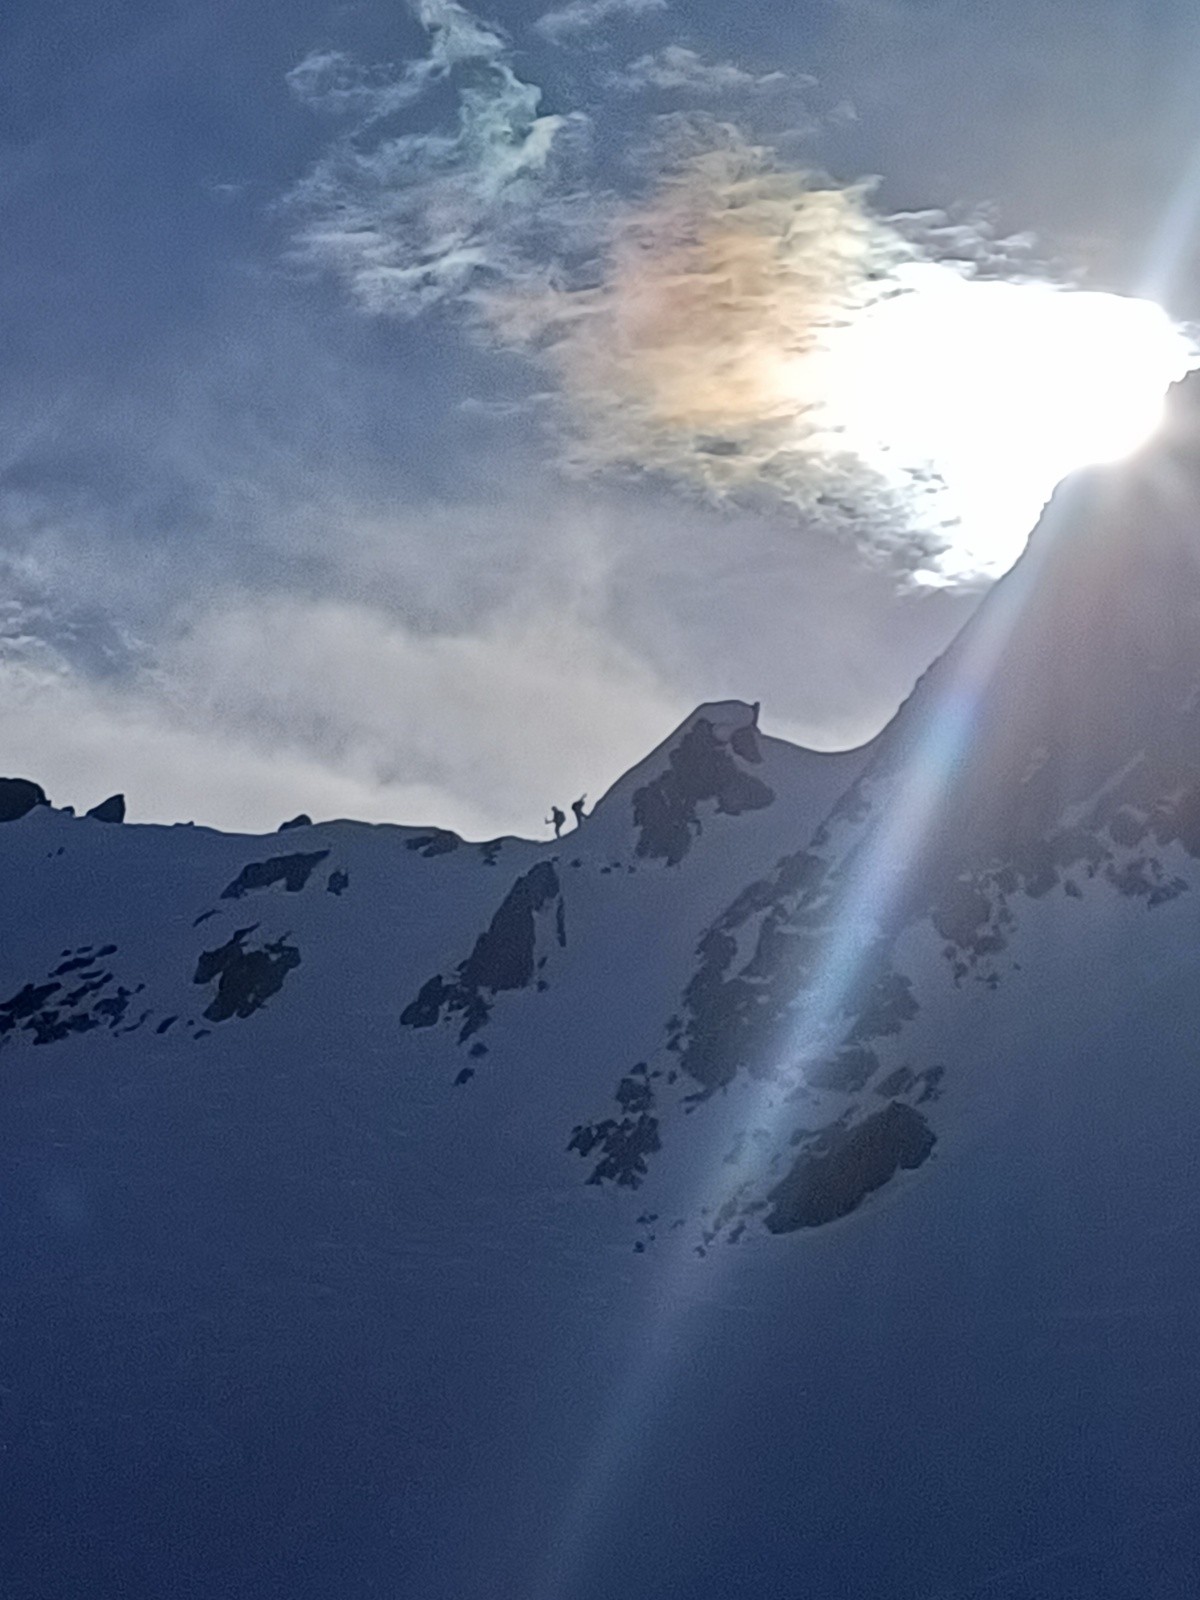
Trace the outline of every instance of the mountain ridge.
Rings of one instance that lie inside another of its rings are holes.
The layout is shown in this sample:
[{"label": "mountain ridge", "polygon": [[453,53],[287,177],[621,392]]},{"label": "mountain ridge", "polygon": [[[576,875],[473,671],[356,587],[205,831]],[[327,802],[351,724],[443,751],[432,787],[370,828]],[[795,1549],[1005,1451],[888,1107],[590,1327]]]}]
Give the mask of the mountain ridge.
[{"label": "mountain ridge", "polygon": [[1200,1016],[1200,478],[1190,382],[1163,436],[1134,462],[1086,475],[1060,490],[1022,558],[876,741],[844,756],[799,751],[759,734],[752,705],[703,705],[559,840],[465,842],[447,831],[333,821],[259,837],[73,817],[41,804],[0,828],[0,1208],[0,1412],[11,1517],[0,1551],[5,1599],[329,1600],[727,1596],[992,1594],[1005,1600],[1188,1600],[1196,1592],[1200,1289],[1194,1268]]}]

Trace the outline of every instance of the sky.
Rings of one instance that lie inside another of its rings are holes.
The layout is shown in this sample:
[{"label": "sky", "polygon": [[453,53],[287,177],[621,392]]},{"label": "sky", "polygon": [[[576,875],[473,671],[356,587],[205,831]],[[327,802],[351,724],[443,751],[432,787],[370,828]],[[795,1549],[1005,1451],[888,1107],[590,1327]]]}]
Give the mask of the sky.
[{"label": "sky", "polygon": [[826,750],[870,739],[1020,549],[1043,494],[1080,445],[1062,422],[1160,388],[1177,350],[1142,296],[1183,322],[1198,318],[1193,231],[1200,176],[1200,13],[1184,0],[1018,0],[999,8],[964,0],[591,0],[468,7],[449,0],[214,0],[201,7],[164,0],[7,0],[0,31],[0,772],[37,777],[55,802],[83,807],[123,789],[131,818],[267,830],[295,812],[538,835],[550,805],[600,793],[705,699],[761,699],[766,730]]}]

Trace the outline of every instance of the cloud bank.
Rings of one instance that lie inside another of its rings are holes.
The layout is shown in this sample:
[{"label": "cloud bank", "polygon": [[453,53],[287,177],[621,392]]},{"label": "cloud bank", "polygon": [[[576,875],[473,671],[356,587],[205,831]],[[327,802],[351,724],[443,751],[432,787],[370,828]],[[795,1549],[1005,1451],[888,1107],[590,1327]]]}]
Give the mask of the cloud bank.
[{"label": "cloud bank", "polygon": [[10,602],[0,609],[0,733],[7,771],[36,777],[56,803],[83,809],[117,789],[127,793],[132,820],[171,822],[197,816],[210,827],[269,831],[302,807],[314,816],[438,824],[479,840],[511,832],[534,835],[549,803],[586,791],[597,797],[620,771],[640,760],[692,707],[567,595],[515,597],[470,625],[430,633],[369,602],[290,593],[252,594],[232,589],[214,595],[191,619],[170,625],[132,669],[104,676],[81,672],[60,610]]}]

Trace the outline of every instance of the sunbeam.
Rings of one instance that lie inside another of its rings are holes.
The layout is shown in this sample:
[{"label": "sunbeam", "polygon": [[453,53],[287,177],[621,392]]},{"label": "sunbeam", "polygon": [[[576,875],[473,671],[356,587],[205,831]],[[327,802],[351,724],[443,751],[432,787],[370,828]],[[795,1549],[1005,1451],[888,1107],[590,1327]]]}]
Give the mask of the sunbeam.
[{"label": "sunbeam", "polygon": [[[1077,512],[1082,481],[1064,484],[1044,515],[1036,538],[941,664],[937,692],[912,742],[869,797],[880,823],[847,857],[848,869],[833,888],[837,909],[815,972],[802,982],[788,1035],[779,1052],[782,1059],[751,1079],[750,1101],[738,1100],[737,1125],[766,1129],[771,1136],[753,1179],[764,1182],[769,1151],[778,1148],[793,1114],[781,1089],[779,1065],[793,1082],[840,1043],[869,958],[900,906],[911,867],[934,830],[972,744],[979,709],[1001,658],[1053,552],[1058,533]],[[565,1600],[604,1531],[618,1482],[652,1428],[655,1411],[675,1379],[686,1343],[689,1312],[716,1291],[733,1258],[697,1250],[693,1239],[681,1235],[668,1246],[647,1289],[645,1314],[627,1363],[587,1447],[536,1594],[537,1600]],[[693,1215],[724,1185],[724,1153],[732,1131],[718,1094],[704,1107],[711,1121],[693,1202]],[[826,848],[836,851],[840,838],[832,828]]]}]

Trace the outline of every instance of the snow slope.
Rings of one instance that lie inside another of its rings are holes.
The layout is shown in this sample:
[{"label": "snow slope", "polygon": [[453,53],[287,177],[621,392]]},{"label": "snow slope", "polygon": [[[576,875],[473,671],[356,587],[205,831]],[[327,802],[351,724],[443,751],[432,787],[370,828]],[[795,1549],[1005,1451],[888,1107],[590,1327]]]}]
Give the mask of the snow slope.
[{"label": "snow slope", "polygon": [[0,959],[0,1270],[0,1593],[9,1598],[548,1600],[966,1596],[1116,1600],[1200,1593],[1197,1181],[1200,821],[1200,484],[1191,383],[1182,387],[1168,434],[1137,461],[1062,489],[1024,557],[872,747],[823,757],[762,737],[749,706],[704,706],[559,842],[470,845],[438,831],[331,822],[261,839],[105,823],[36,806],[0,830],[5,937]]}]

